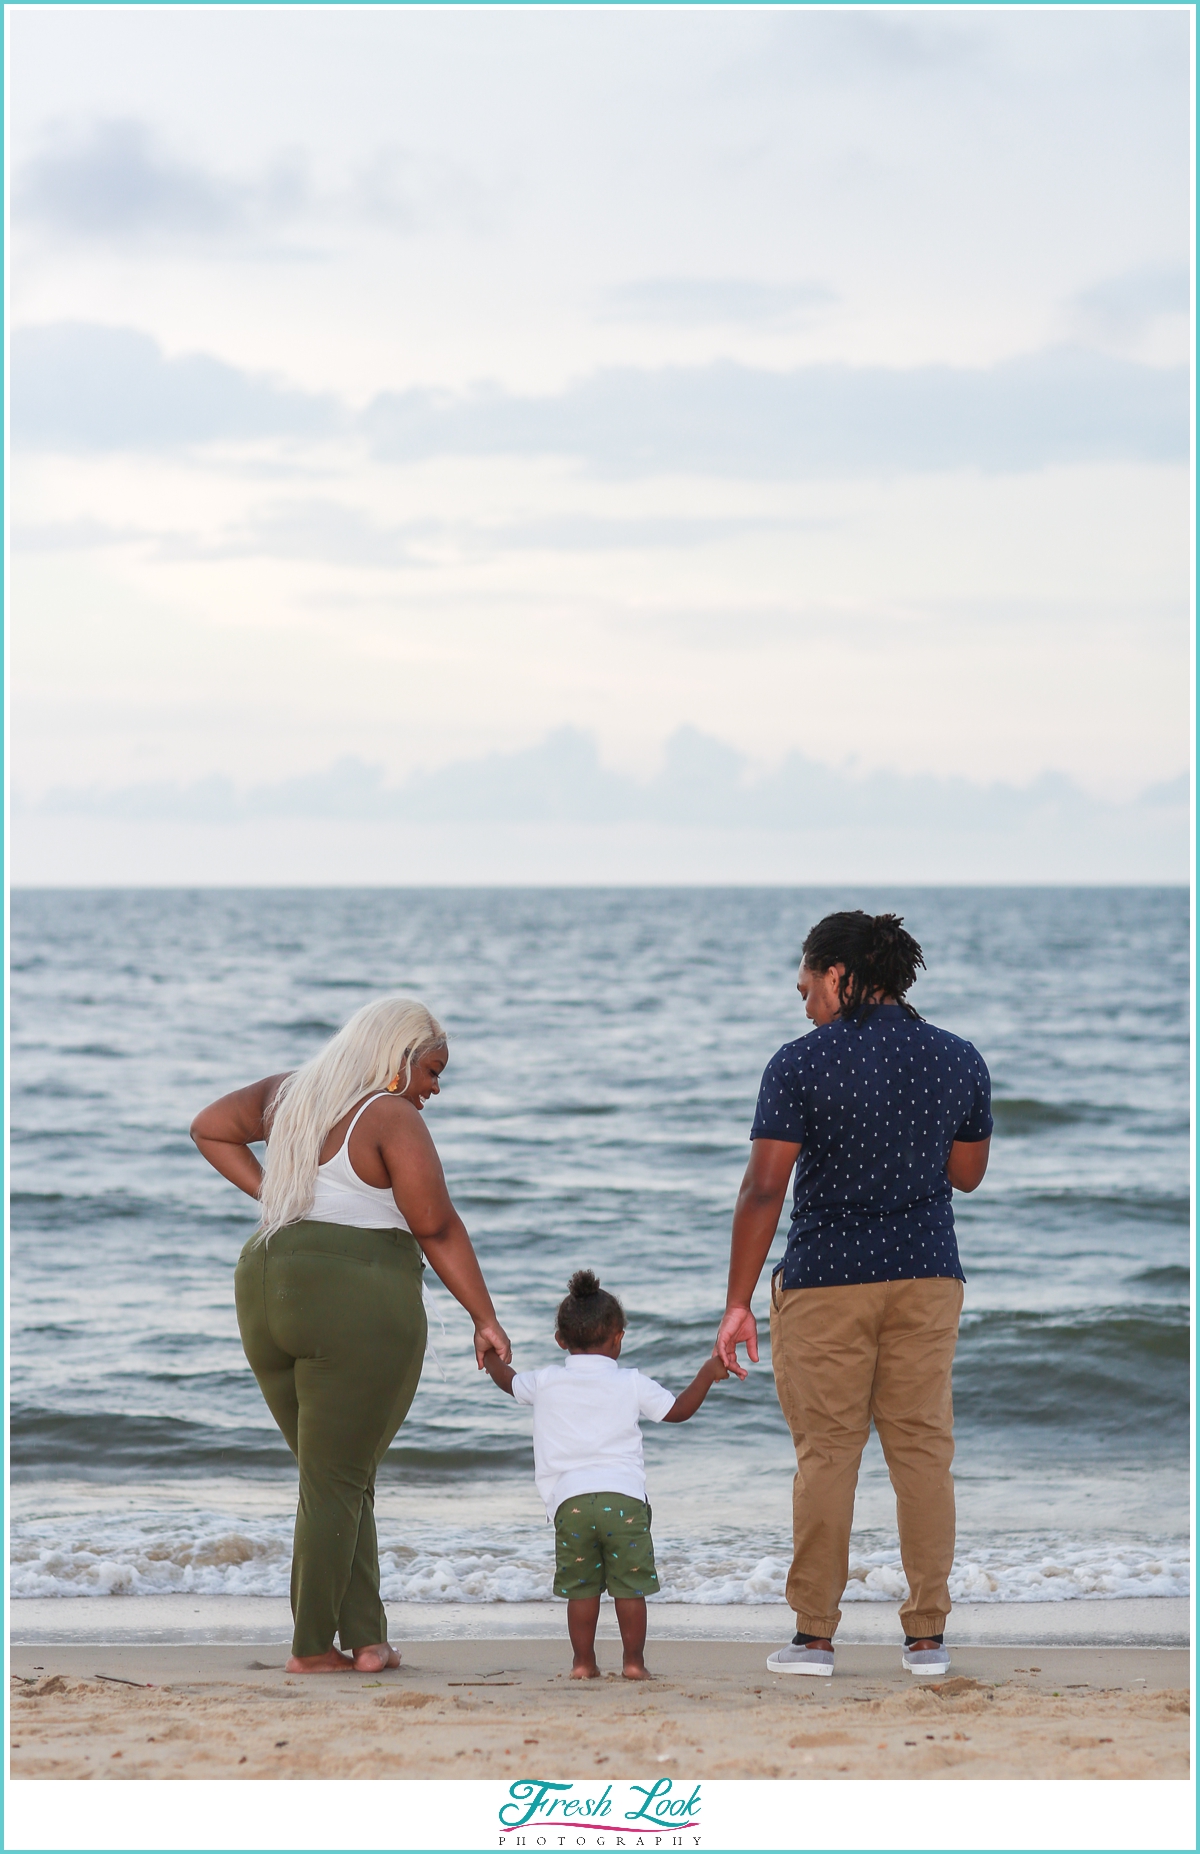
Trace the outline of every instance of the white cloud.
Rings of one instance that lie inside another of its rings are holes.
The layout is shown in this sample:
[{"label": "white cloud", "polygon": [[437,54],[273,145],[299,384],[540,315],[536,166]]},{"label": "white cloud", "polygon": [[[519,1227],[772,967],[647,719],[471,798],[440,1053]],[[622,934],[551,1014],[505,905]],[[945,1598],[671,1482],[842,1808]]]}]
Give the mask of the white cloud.
[{"label": "white cloud", "polygon": [[1078,328],[1086,338],[1127,347],[1134,345],[1159,318],[1188,318],[1191,305],[1190,274],[1182,267],[1150,266],[1105,279],[1079,292],[1072,303]]},{"label": "white cloud", "polygon": [[983,369],[931,367],[902,370],[825,364],[776,373],[721,362],[704,368],[602,371],[553,395],[520,397],[493,386],[464,396],[428,388],[379,396],[357,417],[329,397],[305,393],[203,354],[166,358],[150,337],[132,330],[70,324],[15,331],[12,344],[13,438],[18,445],[87,450],[153,449],[268,437],[318,437],[357,429],[378,457],[405,462],[440,456],[546,455],[574,458],[598,472],[633,477],[679,473],[753,477],[874,476],[968,468],[995,471],[1031,470],[1058,463],[1134,458],[1152,462],[1181,461],[1189,454],[1189,404],[1187,374],[1079,350],[1050,350]]},{"label": "white cloud", "polygon": [[71,323],[15,331],[11,346],[12,431],[15,443],[61,450],[142,450],[272,437],[319,436],[337,428],[341,411],[331,399],[301,392],[202,353],[167,359],[150,336],[133,329]]},{"label": "white cloud", "polygon": [[[63,135],[61,129],[20,167],[14,189],[13,211],[19,220],[24,217],[60,234],[90,241],[153,235],[175,238],[245,229],[258,203],[258,189],[208,172],[200,166],[167,156],[156,147],[153,132],[145,122],[126,120],[102,121]],[[294,173],[266,188],[275,212],[283,202],[293,206],[304,182]]]},{"label": "white cloud", "polygon": [[789,327],[836,303],[836,292],[819,282],[777,282],[735,277],[659,277],[634,280],[609,288],[602,302],[602,315],[612,320],[636,323],[663,323],[678,327],[696,326],[719,327],[742,324]]},{"label": "white cloud", "polygon": [[601,372],[552,397],[519,398],[492,389],[462,400],[423,391],[381,396],[365,412],[364,426],[380,456],[407,460],[439,454],[548,454],[574,458],[602,472],[632,476],[681,473],[760,477],[882,475],[969,468],[991,471],[1030,470],[1053,464],[1133,457],[1156,462],[1186,459],[1189,441],[1188,381],[1184,370],[1153,369],[1081,351],[1066,350],[1024,356],[987,369],[917,368],[908,370],[818,365],[779,374],[720,362],[705,368]]},{"label": "white cloud", "polygon": [[646,779],[666,737],[689,724],[770,769],[787,758],[1017,786],[1054,771],[1114,800],[1180,771],[1188,744],[1188,317],[1180,311],[1191,250],[1190,20],[1174,9],[762,10],[19,8],[10,24],[14,354],[14,756],[26,784],[261,783],[310,776],[342,755],[385,765],[387,778],[530,748],[563,724],[595,734],[608,770]]},{"label": "white cloud", "polygon": [[488,191],[459,164],[389,143],[364,153],[348,174],[318,187],[309,152],[299,145],[275,151],[255,173],[235,174],[173,151],[153,123],[135,117],[55,125],[43,144],[23,160],[13,186],[13,220],[19,229],[88,246],[179,248],[188,242],[243,255],[249,246],[257,257],[291,255],[311,260],[334,255],[330,234],[340,238],[348,223],[405,236],[454,223],[480,228],[491,222],[492,204]]},{"label": "white cloud", "polygon": [[[395,880],[394,862],[405,843],[438,860],[417,879],[479,880],[479,826],[493,832],[488,879],[506,881],[787,881],[797,862],[824,879],[878,866],[881,852],[913,880],[1029,880],[1184,881],[1188,864],[1188,782],[1181,778],[1120,807],[1090,798],[1065,779],[1045,776],[1026,788],[880,772],[857,776],[793,755],[770,775],[752,775],[742,754],[687,727],[667,742],[661,767],[642,782],[605,767],[591,738],[566,728],[529,750],[459,762],[389,788],[382,769],[349,757],[319,772],[239,791],[229,780],[211,776],[190,786],[145,783],[126,789],[57,788],[35,806],[15,805],[17,883],[97,880],[94,861],[66,848],[84,823],[112,851],[159,842],[164,825],[190,846],[194,866],[224,852],[222,881]],[[275,841],[264,879],[259,826],[270,819]],[[363,867],[363,850],[374,845],[375,865]],[[330,842],[328,825],[341,825],[342,840]]]}]

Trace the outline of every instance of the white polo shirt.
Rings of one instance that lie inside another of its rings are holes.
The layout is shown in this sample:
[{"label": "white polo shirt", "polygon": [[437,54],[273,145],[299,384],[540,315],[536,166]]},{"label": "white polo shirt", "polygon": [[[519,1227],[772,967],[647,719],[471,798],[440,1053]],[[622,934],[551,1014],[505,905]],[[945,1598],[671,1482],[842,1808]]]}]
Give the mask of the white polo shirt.
[{"label": "white polo shirt", "polygon": [[584,1493],[614,1492],[645,1501],[646,1488],[640,1418],[662,1421],[676,1401],[675,1395],[655,1380],[602,1354],[568,1354],[563,1364],[515,1375],[511,1392],[519,1403],[532,1405],[536,1484],[551,1520],[564,1500]]}]

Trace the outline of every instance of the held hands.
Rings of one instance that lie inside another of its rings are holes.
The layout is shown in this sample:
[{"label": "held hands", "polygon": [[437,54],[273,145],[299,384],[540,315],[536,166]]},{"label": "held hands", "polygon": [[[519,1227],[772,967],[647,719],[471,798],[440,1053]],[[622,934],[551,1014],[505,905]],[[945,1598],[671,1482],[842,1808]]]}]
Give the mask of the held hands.
[{"label": "held hands", "polygon": [[475,1324],[474,1345],[478,1369],[483,1370],[485,1354],[491,1351],[498,1355],[500,1362],[507,1365],[511,1363],[512,1351],[510,1341],[499,1323],[494,1319]]},{"label": "held hands", "polygon": [[737,1346],[744,1343],[750,1362],[759,1363],[756,1321],[750,1307],[733,1307],[726,1312],[720,1326],[712,1355],[740,1379],[747,1378],[747,1371],[738,1361]]},{"label": "held hands", "polygon": [[489,1347],[484,1352],[481,1363],[482,1367],[497,1386],[511,1395],[516,1374],[510,1363],[503,1360],[494,1348]]},{"label": "held hands", "polygon": [[663,1419],[667,1422],[676,1423],[689,1420],[700,1408],[713,1384],[727,1379],[730,1373],[722,1360],[715,1353],[703,1363],[692,1382],[676,1400]]}]

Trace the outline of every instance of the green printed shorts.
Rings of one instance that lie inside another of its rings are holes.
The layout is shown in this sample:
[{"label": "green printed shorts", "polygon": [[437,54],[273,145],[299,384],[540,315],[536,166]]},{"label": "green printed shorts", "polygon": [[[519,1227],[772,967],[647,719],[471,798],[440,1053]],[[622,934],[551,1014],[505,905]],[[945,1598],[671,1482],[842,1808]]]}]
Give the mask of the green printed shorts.
[{"label": "green printed shorts", "polygon": [[598,1597],[606,1588],[613,1598],[634,1598],[657,1594],[658,1586],[650,1528],[651,1512],[647,1503],[622,1494],[599,1492],[572,1497],[560,1504],[555,1516],[556,1557],[555,1594],[568,1599]]}]

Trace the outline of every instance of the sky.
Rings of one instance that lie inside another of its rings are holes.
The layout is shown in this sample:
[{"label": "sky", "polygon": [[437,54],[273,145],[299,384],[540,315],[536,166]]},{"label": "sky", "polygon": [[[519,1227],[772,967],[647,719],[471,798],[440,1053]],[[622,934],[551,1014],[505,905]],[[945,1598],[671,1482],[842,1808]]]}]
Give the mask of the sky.
[{"label": "sky", "polygon": [[[748,878],[817,839],[857,880],[883,868],[875,839],[839,846],[836,816],[888,791],[892,861],[913,879],[954,879],[974,820],[993,834],[974,880],[1051,876],[1073,827],[1046,812],[1047,778],[1093,821],[1079,879],[1182,879],[1188,867],[1182,778],[1189,760],[1190,13],[1186,9],[572,10],[106,8],[10,10],[11,714],[17,880],[243,879],[262,863],[262,817],[301,821],[275,879],[361,879],[399,864],[445,879],[495,879],[506,830],[523,880],[563,873],[562,826],[609,833],[589,866],[612,880],[708,868]],[[691,779],[684,802],[663,799],[681,743],[699,739],[721,774]],[[426,815],[435,775],[461,792],[454,814]],[[342,818],[363,840],[348,862],[346,830],[303,833],[303,819]],[[1114,853],[1154,838],[1159,861]]]}]

